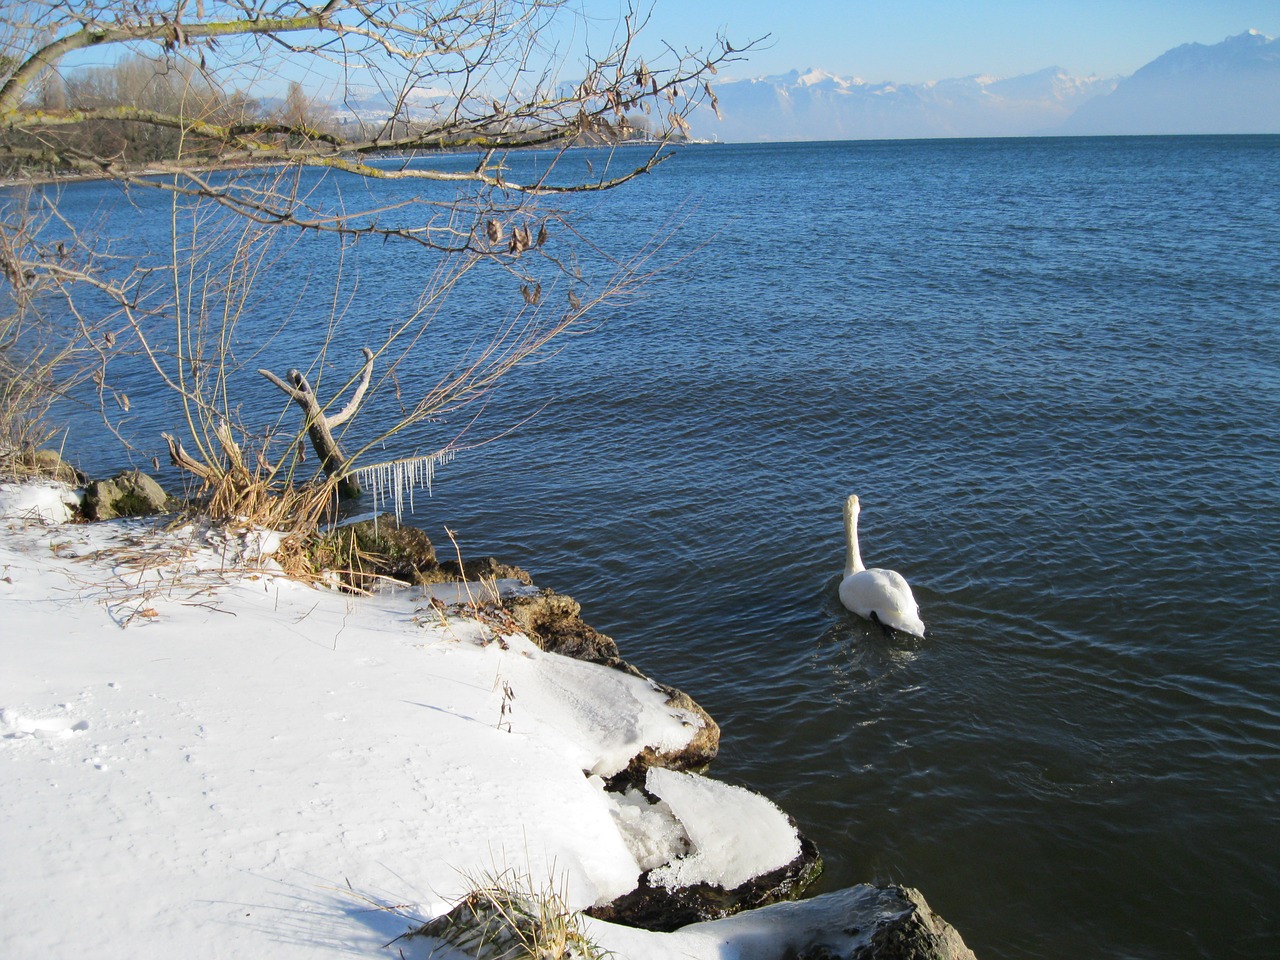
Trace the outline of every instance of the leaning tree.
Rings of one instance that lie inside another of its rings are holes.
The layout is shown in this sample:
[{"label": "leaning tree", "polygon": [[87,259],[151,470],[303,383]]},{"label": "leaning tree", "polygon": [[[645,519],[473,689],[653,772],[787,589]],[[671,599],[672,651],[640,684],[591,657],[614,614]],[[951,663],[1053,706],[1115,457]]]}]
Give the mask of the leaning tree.
[{"label": "leaning tree", "polygon": [[[364,483],[412,484],[470,441],[473,415],[503,378],[558,338],[579,329],[591,311],[632,291],[654,269],[661,244],[646,236],[624,254],[597,247],[573,217],[575,197],[613,189],[656,168],[688,132],[687,115],[701,102],[715,103],[708,76],[741,54],[722,36],[707,51],[641,43],[648,13],[628,4],[607,25],[591,24],[563,0],[327,0],[28,0],[0,10],[0,168],[11,183],[86,176],[109,181],[131,196],[160,194],[169,248],[140,259],[69,214],[56,189],[8,190],[0,208],[0,253],[9,303],[5,330],[56,329],[88,350],[103,412],[129,410],[129,389],[113,377],[117,358],[131,355],[181,403],[180,435],[166,435],[171,462],[204,482],[220,509],[232,514],[311,479],[310,446],[330,489],[350,496]],[[415,296],[384,330],[344,352],[336,332],[359,296],[338,281],[353,251],[374,242],[415,252]],[[240,324],[268,303],[284,320],[294,310],[286,293],[327,307],[295,369],[257,368]],[[474,296],[474,271],[482,267],[491,290],[510,296],[459,343],[440,377],[424,383],[403,376],[436,341],[427,331],[455,297]],[[279,389],[275,421],[250,423],[237,396],[247,375]],[[337,269],[323,277],[307,276],[299,239],[329,244]],[[597,165],[564,161],[573,146],[612,146],[632,138],[641,142]],[[347,433],[371,396],[394,393],[394,414]],[[536,147],[544,159],[532,166],[513,160]],[[450,432],[424,429],[453,414]]]}]

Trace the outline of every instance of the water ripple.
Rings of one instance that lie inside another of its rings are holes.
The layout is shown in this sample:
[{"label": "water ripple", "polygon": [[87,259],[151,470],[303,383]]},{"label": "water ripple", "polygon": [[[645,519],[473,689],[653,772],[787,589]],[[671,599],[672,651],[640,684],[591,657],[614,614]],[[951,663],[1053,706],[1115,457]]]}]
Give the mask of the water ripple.
[{"label": "water ripple", "polygon": [[[684,150],[656,176],[590,206],[601,244],[618,248],[683,204],[689,222],[668,251],[689,257],[551,362],[527,369],[490,403],[491,422],[506,425],[551,402],[513,438],[464,455],[442,472],[416,519],[437,538],[448,524],[468,552],[501,555],[582,602],[587,620],[619,640],[628,659],[700,700],[725,728],[717,774],[774,796],[821,846],[831,886],[877,878],[918,883],[981,957],[1270,957],[1279,941],[1276,797],[1280,794],[1280,576],[1274,558],[1280,527],[1280,138],[1268,137],[981,141],[716,147]],[[842,610],[834,592],[843,560],[839,504],[850,491],[862,495],[863,555],[911,579],[929,629],[923,642],[887,637]],[[361,291],[385,324],[417,270],[360,247]],[[441,354],[494,299],[479,277],[437,332]],[[306,350],[301,314],[261,349],[286,366]],[[310,246],[300,276],[324,262]],[[135,403],[140,431],[151,405]]]}]

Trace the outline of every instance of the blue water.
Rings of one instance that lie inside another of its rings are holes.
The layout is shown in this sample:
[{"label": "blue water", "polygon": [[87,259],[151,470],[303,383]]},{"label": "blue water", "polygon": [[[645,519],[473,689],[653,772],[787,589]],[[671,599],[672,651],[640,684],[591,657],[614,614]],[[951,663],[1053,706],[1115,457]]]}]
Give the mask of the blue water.
[{"label": "blue water", "polygon": [[[766,793],[792,814],[826,857],[825,889],[873,879],[917,885],[982,958],[1261,958],[1280,954],[1280,354],[1280,137],[989,140],[693,147],[621,192],[586,204],[586,232],[617,250],[680,221],[643,299],[604,312],[600,329],[513,380],[489,410],[490,433],[539,411],[528,424],[446,466],[415,518],[435,537],[452,528],[467,553],[499,555],[582,602],[587,621],[618,639],[629,660],[696,697],[724,727],[716,775]],[[849,492],[861,495],[863,557],[909,577],[929,628],[926,640],[888,639],[842,612],[834,593],[843,559],[840,505]],[[384,246],[362,252],[356,307],[340,338],[353,351],[393,316],[395,299],[423,273],[421,256]],[[488,304],[480,287],[442,322],[440,343]],[[297,355],[316,326],[303,310],[274,346]],[[142,459],[159,450],[149,419],[133,420]],[[295,276],[317,272],[314,253],[289,260]]]}]

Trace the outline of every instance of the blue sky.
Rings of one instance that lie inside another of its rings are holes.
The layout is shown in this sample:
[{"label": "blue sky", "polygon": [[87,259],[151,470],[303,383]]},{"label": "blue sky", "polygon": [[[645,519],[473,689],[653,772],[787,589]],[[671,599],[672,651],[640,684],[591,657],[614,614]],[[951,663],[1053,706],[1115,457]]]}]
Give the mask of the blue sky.
[{"label": "blue sky", "polygon": [[[1172,47],[1189,42],[1212,44],[1254,28],[1271,37],[1280,36],[1280,0],[633,0],[637,6],[652,5],[652,16],[640,48],[647,56],[665,41],[678,48],[707,48],[721,32],[736,45],[769,36],[749,58],[722,71],[722,78],[761,76],[814,67],[844,77],[913,83],[982,73],[1007,78],[1057,65],[1080,77],[1095,74],[1105,78],[1128,75]],[[628,0],[566,0],[565,16],[542,36],[547,54],[569,60],[560,68],[565,77],[575,77],[575,52],[588,37],[593,48],[602,49],[628,7]],[[260,95],[292,78],[312,85],[325,71],[313,63],[302,73],[298,65],[272,60],[252,84]],[[67,59],[68,67],[107,63],[123,51],[92,48]]]},{"label": "blue sky", "polygon": [[[721,30],[736,44],[769,33],[768,46],[728,73],[734,76],[759,76],[812,67],[870,81],[920,82],[983,73],[1004,77],[1028,73],[1057,65],[1076,75],[1109,77],[1129,74],[1172,47],[1189,42],[1211,44],[1253,28],[1272,37],[1280,36],[1280,0],[873,0],[657,0],[647,36],[681,46],[703,46]],[[591,17],[615,20],[621,0],[569,0]]]}]

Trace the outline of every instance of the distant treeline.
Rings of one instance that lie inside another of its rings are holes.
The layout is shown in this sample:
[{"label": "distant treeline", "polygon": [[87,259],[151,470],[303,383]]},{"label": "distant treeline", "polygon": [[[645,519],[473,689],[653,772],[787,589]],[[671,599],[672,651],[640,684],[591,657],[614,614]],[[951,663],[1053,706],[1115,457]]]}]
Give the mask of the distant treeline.
[{"label": "distant treeline", "polygon": [[[232,129],[248,141],[278,143],[331,137],[334,142],[414,135],[415,124],[401,120],[372,123],[349,118],[340,122],[327,105],[308,96],[299,83],[290,84],[286,97],[265,102],[244,92],[219,90],[189,64],[173,64],[136,56],[113,65],[79,70],[67,76],[51,71],[36,84],[22,111],[36,122],[0,129],[0,176],[55,173],[84,166],[71,164],[71,159],[99,158],[140,168],[172,161],[216,163],[226,157],[228,139],[224,132],[212,136],[212,128]],[[653,135],[645,118],[626,118],[613,122],[597,117],[591,129],[578,133],[576,140],[588,145],[647,139]],[[0,56],[0,81],[13,67]]]},{"label": "distant treeline", "polygon": [[[216,151],[178,120],[184,117],[220,125],[232,125],[260,113],[259,103],[244,94],[217,90],[188,66],[170,65],[136,56],[108,66],[79,70],[67,77],[52,71],[38,82],[23,110],[37,114],[38,123],[23,130],[6,129],[0,133],[0,167],[7,175],[34,167],[56,172],[68,155],[105,158],[140,165],[199,155],[203,147],[212,157]],[[127,107],[136,119],[113,119],[111,113]]]}]

